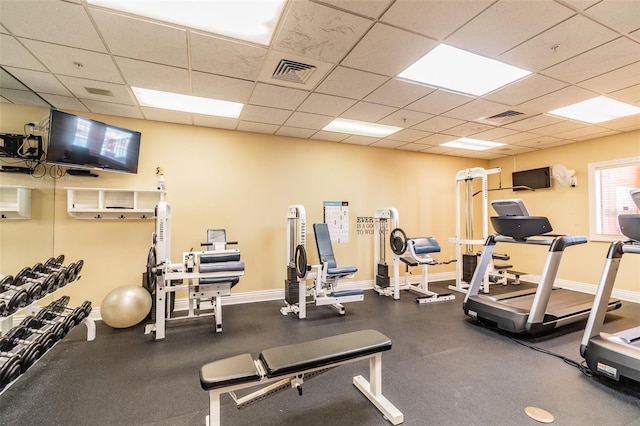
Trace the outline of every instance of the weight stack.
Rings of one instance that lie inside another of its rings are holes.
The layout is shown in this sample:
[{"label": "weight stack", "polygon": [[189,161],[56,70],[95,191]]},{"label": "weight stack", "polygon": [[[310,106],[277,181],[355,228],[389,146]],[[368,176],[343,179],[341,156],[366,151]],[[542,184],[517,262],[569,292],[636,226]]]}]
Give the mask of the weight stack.
[{"label": "weight stack", "polygon": [[472,279],[474,273],[477,266],[477,256],[472,253],[465,253],[461,256],[463,256],[463,269],[462,280],[465,282],[470,283]]},{"label": "weight stack", "polygon": [[389,287],[390,284],[389,269],[388,265],[379,263],[377,266],[376,284],[378,287],[385,288]]},{"label": "weight stack", "polygon": [[285,281],[285,299],[288,304],[291,305],[298,303],[299,299],[299,283],[295,267],[287,267],[287,278]]}]

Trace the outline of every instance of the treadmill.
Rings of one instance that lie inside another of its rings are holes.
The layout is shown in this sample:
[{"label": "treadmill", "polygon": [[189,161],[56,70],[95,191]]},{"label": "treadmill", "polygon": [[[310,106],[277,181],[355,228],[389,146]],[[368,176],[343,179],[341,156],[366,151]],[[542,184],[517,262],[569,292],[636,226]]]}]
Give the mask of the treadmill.
[{"label": "treadmill", "polygon": [[[589,316],[594,298],[589,294],[553,287],[564,251],[569,247],[587,243],[587,236],[574,236],[551,234],[552,228],[548,218],[540,216],[531,216],[522,200],[518,199],[492,201],[492,206],[499,216],[491,217],[492,224],[497,233],[489,236],[485,243],[463,304],[465,314],[482,322],[511,333],[537,335],[549,332],[558,327],[585,319]],[[549,246],[548,253],[539,284],[535,288],[511,292],[495,296],[480,293],[483,278],[490,262],[497,243],[505,243]],[[605,303],[605,312],[622,307],[619,300],[608,299]]]},{"label": "treadmill", "polygon": [[[601,332],[606,312],[606,303],[602,302],[608,299],[611,295],[620,262],[624,254],[640,254],[640,214],[619,215],[618,221],[623,234],[631,240],[617,241],[611,244],[608,251],[605,264],[594,302],[595,307],[589,317],[579,350],[590,370],[596,374],[618,380],[621,376],[640,382],[640,326],[634,327],[611,334]],[[640,208],[640,189],[631,190],[631,195],[636,205]]]}]

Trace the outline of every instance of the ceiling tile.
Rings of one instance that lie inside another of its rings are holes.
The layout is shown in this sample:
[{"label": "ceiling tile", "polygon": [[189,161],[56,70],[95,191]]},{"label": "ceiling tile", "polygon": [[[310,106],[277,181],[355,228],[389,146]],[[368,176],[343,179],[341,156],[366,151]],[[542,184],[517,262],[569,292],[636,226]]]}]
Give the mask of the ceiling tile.
[{"label": "ceiling tile", "polygon": [[420,99],[408,105],[406,108],[409,109],[432,114],[438,115],[470,102],[474,100],[474,97],[464,95],[446,91],[447,90],[437,90],[432,92]]},{"label": "ceiling tile", "polygon": [[432,146],[423,150],[422,152],[433,154],[445,154],[454,151],[455,150],[449,147],[439,146]]},{"label": "ceiling tile", "polygon": [[167,25],[154,23],[144,19],[127,17],[114,13],[92,9],[92,15],[101,33],[109,47],[113,55],[131,58],[184,68],[188,67],[186,30],[177,28]]},{"label": "ceiling tile", "polygon": [[251,105],[246,105],[243,109],[240,118],[243,121],[256,122],[277,125],[283,124],[291,114],[293,112],[287,110]]},{"label": "ceiling tile", "polygon": [[628,39],[622,37],[552,67],[545,69],[542,73],[554,78],[572,83],[576,83],[588,79],[606,72],[613,69],[627,65],[634,62],[640,61],[640,50],[638,44]]},{"label": "ceiling tile", "polygon": [[586,9],[587,14],[602,22],[607,25],[627,33],[629,33],[640,28],[640,6],[637,1],[629,0],[624,1],[616,0],[605,0]]},{"label": "ceiling tile", "polygon": [[250,97],[253,87],[253,83],[249,81],[199,72],[192,72],[192,95],[197,96],[242,103],[246,103]]},{"label": "ceiling tile", "polygon": [[191,94],[189,74],[187,69],[124,58],[116,57],[116,61],[127,83],[131,86],[174,93],[185,94]]},{"label": "ceiling tile", "polygon": [[274,134],[281,127],[278,125],[261,123],[248,121],[240,121],[237,127],[237,130],[241,131],[258,133],[269,134]]},{"label": "ceiling tile", "polygon": [[393,2],[393,0],[377,0],[373,1],[351,0],[320,0],[319,2],[327,4],[335,7],[353,12],[357,14],[373,18],[378,18],[385,11],[389,4]]},{"label": "ceiling tile", "polygon": [[430,133],[412,129],[404,129],[390,135],[385,138],[391,140],[407,142],[415,142],[424,138],[430,135]]},{"label": "ceiling tile", "polygon": [[518,133],[518,131],[510,129],[502,128],[496,127],[498,128],[494,128],[482,131],[478,133],[473,134],[473,138],[490,141],[498,141],[502,138]]},{"label": "ceiling tile", "polygon": [[49,107],[49,105],[34,93],[28,90],[21,90],[5,88],[0,88],[0,96],[6,99],[11,103],[17,104],[37,106]]},{"label": "ceiling tile", "polygon": [[[436,42],[421,36],[386,25],[377,23],[353,49],[342,62],[341,64],[354,68],[382,74],[387,76],[394,77],[436,46]],[[399,50],[398,46],[404,47]]]},{"label": "ceiling tile", "polygon": [[617,91],[611,93],[610,95],[622,101],[630,102],[634,102],[636,103],[640,102],[640,84],[639,84]]},{"label": "ceiling tile", "polygon": [[581,138],[590,137],[596,137],[597,134],[602,133],[608,133],[611,131],[594,125],[589,125],[575,129],[562,132],[555,133],[553,136],[563,139],[568,139],[577,140]]},{"label": "ceiling tile", "polygon": [[499,56],[499,59],[513,65],[535,72],[542,70],[585,52],[618,37],[617,33],[605,27],[582,16],[575,16],[546,31]]},{"label": "ceiling tile", "polygon": [[320,93],[330,94],[360,100],[372,92],[388,80],[386,77],[366,72],[343,67],[336,67],[315,90]]},{"label": "ceiling tile", "polygon": [[566,140],[552,136],[547,136],[539,135],[534,138],[516,143],[517,146],[530,147],[538,149],[542,149],[550,144],[554,144],[562,142],[564,143]]},{"label": "ceiling tile", "polygon": [[77,98],[73,97],[62,96],[49,94],[43,94],[42,97],[49,103],[58,109],[65,110],[70,110],[82,112],[90,112]]},{"label": "ceiling tile", "polygon": [[[82,100],[87,99],[93,100],[101,102],[106,102],[125,105],[136,105],[131,93],[125,85],[109,83],[67,76],[57,76],[62,83],[73,95]],[[86,88],[93,89],[98,89],[101,91],[106,91],[110,94],[104,95],[94,94],[89,92]]]},{"label": "ceiling tile", "polygon": [[333,120],[333,117],[328,116],[309,113],[301,112],[294,112],[285,123],[286,126],[303,128],[310,129],[319,130],[323,128]]},{"label": "ceiling tile", "polygon": [[64,96],[73,96],[52,74],[45,72],[35,71],[8,67],[6,69],[16,78],[22,82],[25,85],[36,92]]},{"label": "ceiling tile", "polygon": [[282,126],[276,133],[276,135],[293,137],[306,139],[312,136],[315,132],[315,130],[311,129],[292,127]]},{"label": "ceiling tile", "polygon": [[486,95],[482,98],[507,105],[517,106],[525,102],[560,89],[567,86],[567,83],[562,82],[539,74],[533,74]]},{"label": "ceiling tile", "polygon": [[408,151],[413,151],[418,152],[430,149],[431,147],[432,146],[416,143],[407,143],[407,144],[399,146],[397,149]]},{"label": "ceiling tile", "polygon": [[349,137],[349,134],[335,132],[325,131],[320,130],[311,136],[311,139],[331,141],[332,142],[339,142]]},{"label": "ceiling tile", "polygon": [[193,120],[194,124],[199,126],[217,128],[233,130],[238,126],[238,120],[236,119],[206,115],[193,114]]},{"label": "ceiling tile", "polygon": [[474,135],[481,132],[488,131],[493,129],[493,127],[488,125],[474,122],[467,122],[460,125],[443,131],[443,133],[456,136],[463,137]]},{"label": "ceiling tile", "polygon": [[494,4],[446,39],[445,43],[479,54],[491,57],[501,54],[545,30],[550,28],[575,14],[572,10],[558,3],[549,1],[499,1]]},{"label": "ceiling tile", "polygon": [[[442,134],[434,134],[417,141],[421,144],[428,145],[439,145],[443,143],[452,141],[457,139],[457,136]],[[451,150],[451,148],[447,147],[442,147],[446,150]]]},{"label": "ceiling tile", "polygon": [[389,106],[366,102],[359,102],[340,115],[343,118],[371,122],[375,122],[391,114],[398,109]]},{"label": "ceiling tile", "polygon": [[190,113],[175,111],[164,109],[153,108],[147,107],[141,107],[142,112],[146,119],[154,121],[177,123],[181,124],[185,124],[189,125],[193,123],[192,113]]},{"label": "ceiling tile", "polygon": [[301,90],[266,84],[262,83],[258,83],[253,91],[249,102],[252,104],[292,110],[298,107],[309,94],[308,91]]},{"label": "ceiling tile", "polygon": [[630,87],[640,84],[640,61],[633,64],[628,65],[618,69],[579,83],[579,86],[598,93],[606,94]]},{"label": "ceiling tile", "polygon": [[518,132],[516,133],[498,137],[494,139],[497,143],[498,142],[509,144],[517,144],[521,142],[533,139],[539,136],[533,133],[516,131]]},{"label": "ceiling tile", "polygon": [[54,44],[63,45],[100,52],[107,51],[84,9],[81,5],[58,1],[2,1],[2,24],[11,31],[15,36],[44,41]]},{"label": "ceiling tile", "polygon": [[80,49],[62,46],[36,41],[23,39],[24,43],[30,51],[34,53],[52,73],[104,81],[111,83],[123,83],[122,79],[112,59],[109,55]]},{"label": "ceiling tile", "polygon": [[363,136],[355,135],[351,135],[349,136],[340,142],[343,143],[359,145],[371,145],[379,140],[378,138]]},{"label": "ceiling tile", "polygon": [[386,148],[395,149],[407,144],[407,142],[399,141],[395,140],[384,139],[375,142],[370,146],[381,148]]},{"label": "ceiling tile", "polygon": [[559,137],[559,133],[565,132],[585,127],[587,126],[587,124],[571,120],[565,120],[565,121],[547,126],[538,128],[531,130],[532,134],[533,133],[552,136]]},{"label": "ceiling tile", "polygon": [[393,106],[401,108],[411,103],[432,92],[437,89],[426,86],[413,83],[399,79],[395,78],[389,80],[363,99],[366,101],[376,103]]},{"label": "ceiling tile", "polygon": [[355,104],[355,100],[340,97],[317,93],[313,93],[298,107],[298,111],[328,115],[337,117],[353,105]]},{"label": "ceiling tile", "polygon": [[561,122],[566,119],[555,116],[544,114],[540,114],[535,116],[521,120],[516,122],[510,123],[504,125],[505,128],[513,129],[522,131],[526,131],[545,126]]},{"label": "ceiling tile", "polygon": [[397,111],[378,121],[378,123],[388,125],[399,127],[408,128],[413,126],[432,117],[432,115],[420,112],[405,109],[397,110]]},{"label": "ceiling tile", "polygon": [[448,111],[444,115],[448,117],[456,118],[462,120],[474,120],[489,117],[504,112],[510,108],[506,105],[482,99],[477,99],[470,102]]},{"label": "ceiling tile", "polygon": [[46,71],[46,69],[33,55],[18,42],[15,38],[5,34],[0,34],[0,45],[2,48],[2,54],[0,57],[0,65],[5,66],[11,66],[40,71]]},{"label": "ceiling tile", "polygon": [[371,25],[371,21],[367,19],[311,2],[293,1],[289,5],[281,21],[280,29],[277,33],[273,47],[282,52],[288,52],[333,63],[339,62]]},{"label": "ceiling tile", "polygon": [[244,79],[256,79],[267,52],[266,48],[239,42],[232,41],[193,32],[190,33],[191,52],[191,66],[193,70],[206,72]]},{"label": "ceiling tile", "polygon": [[640,128],[640,115],[637,114],[635,115],[608,121],[607,122],[599,123],[599,126],[604,128],[609,129],[624,131],[629,131],[634,130]]},{"label": "ceiling tile", "polygon": [[397,26],[406,28],[412,31],[440,40],[452,33],[493,3],[493,0],[431,1],[397,0],[382,17],[381,21]]},{"label": "ceiling tile", "polygon": [[437,133],[464,123],[466,121],[447,117],[443,116],[435,116],[427,120],[412,127],[412,128],[425,131]]},{"label": "ceiling tile", "polygon": [[545,113],[552,110],[579,102],[596,97],[596,93],[574,86],[570,86],[542,96],[517,106],[533,112]]},{"label": "ceiling tile", "polygon": [[106,115],[119,116],[141,119],[144,118],[139,109],[135,106],[117,104],[92,100],[84,100],[83,102],[88,109],[93,113]]}]

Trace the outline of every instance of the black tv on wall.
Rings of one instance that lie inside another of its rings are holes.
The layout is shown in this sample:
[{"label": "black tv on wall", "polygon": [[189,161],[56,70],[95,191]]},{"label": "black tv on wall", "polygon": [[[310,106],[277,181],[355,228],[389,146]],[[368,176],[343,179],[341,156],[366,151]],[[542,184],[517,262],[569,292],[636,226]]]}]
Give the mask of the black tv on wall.
[{"label": "black tv on wall", "polygon": [[137,173],[141,136],[140,132],[119,127],[52,109],[50,115],[48,142],[45,162],[71,168],[90,169],[133,174]]},{"label": "black tv on wall", "polygon": [[551,180],[550,167],[542,167],[544,168],[539,168],[514,172],[512,174],[512,182],[513,190],[516,191],[531,189],[551,188]]}]

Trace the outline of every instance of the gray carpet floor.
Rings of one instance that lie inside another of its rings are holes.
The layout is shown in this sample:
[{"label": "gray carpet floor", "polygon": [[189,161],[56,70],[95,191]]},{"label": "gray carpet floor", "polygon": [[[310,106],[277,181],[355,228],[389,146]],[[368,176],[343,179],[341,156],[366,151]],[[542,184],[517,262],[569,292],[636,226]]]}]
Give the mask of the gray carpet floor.
[{"label": "gray carpet floor", "polygon": [[[200,366],[217,359],[248,352],[255,358],[264,349],[364,329],[376,329],[391,338],[394,347],[383,355],[383,394],[404,413],[405,425],[537,425],[525,412],[527,406],[541,407],[553,414],[557,425],[640,425],[640,386],[636,383],[619,383],[587,376],[578,369],[558,358],[532,349],[521,344],[533,345],[580,362],[579,347],[585,322],[570,325],[547,336],[531,338],[508,336],[482,326],[464,315],[461,307],[464,294],[456,293],[456,300],[431,304],[416,304],[411,293],[403,292],[398,302],[366,290],[364,302],[349,303],[344,317],[325,307],[310,307],[306,321],[279,314],[282,302],[273,301],[224,307],[223,333],[215,333],[211,318],[170,324],[164,341],[156,341],[144,332],[144,324],[124,330],[114,330],[98,321],[96,341],[86,342],[86,327],[79,325],[0,395],[0,425],[203,425],[208,411],[208,394],[200,388],[199,375]],[[382,425],[389,424],[373,406],[351,383],[354,375],[368,376],[368,362],[361,361],[333,369],[304,383],[302,397],[294,389],[283,392],[242,410],[237,410],[228,394],[222,397],[222,423],[228,425]],[[621,309],[608,314],[605,329],[614,331],[635,325],[640,317],[640,305],[625,302]],[[446,287],[431,284],[432,290]]]}]

